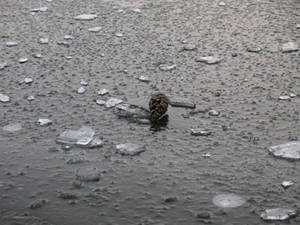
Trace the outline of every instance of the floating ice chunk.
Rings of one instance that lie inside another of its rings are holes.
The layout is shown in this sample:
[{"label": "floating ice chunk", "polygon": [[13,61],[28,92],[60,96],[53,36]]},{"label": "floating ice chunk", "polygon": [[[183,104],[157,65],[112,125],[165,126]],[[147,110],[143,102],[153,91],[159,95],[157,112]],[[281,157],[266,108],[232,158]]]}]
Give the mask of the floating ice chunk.
[{"label": "floating ice chunk", "polygon": [[29,77],[26,77],[24,80],[25,83],[28,84],[33,82],[33,79]]},{"label": "floating ice chunk", "polygon": [[[149,120],[150,118],[150,112],[147,110],[143,108],[138,106],[125,103],[115,106],[114,113],[121,117],[125,117],[126,118],[135,120],[138,119],[144,119]],[[148,124],[148,121],[147,122]]]},{"label": "floating ice chunk", "polygon": [[28,96],[27,99],[28,101],[32,101],[35,100],[35,97],[31,95],[32,96]]},{"label": "floating ice chunk", "polygon": [[168,71],[172,70],[176,68],[176,65],[174,64],[170,65],[166,64],[161,64],[159,67],[160,70],[163,71]]},{"label": "floating ice chunk", "polygon": [[7,96],[3,94],[0,93],[0,102],[1,102],[5,103],[10,101],[10,100],[9,96]]},{"label": "floating ice chunk", "polygon": [[41,44],[48,44],[49,43],[49,39],[47,38],[40,38],[39,41]]},{"label": "floating ice chunk", "polygon": [[219,4],[217,5],[221,6],[225,6],[227,4],[224,2],[219,2]]},{"label": "floating ice chunk", "polygon": [[201,57],[196,59],[196,62],[203,62],[207,64],[216,64],[220,62],[221,60],[219,58],[212,56],[207,56],[205,57]]},{"label": "floating ice chunk", "polygon": [[88,147],[91,148],[102,147],[104,143],[102,140],[97,137],[95,138],[89,143]]},{"label": "floating ice chunk", "polygon": [[118,104],[122,103],[123,101],[123,100],[115,98],[111,98],[107,100],[105,104],[106,107],[109,108],[116,106]]},{"label": "floating ice chunk", "polygon": [[207,136],[211,135],[211,131],[205,129],[197,128],[195,129],[191,129],[191,135],[198,136]]},{"label": "floating ice chunk", "polygon": [[66,56],[66,59],[70,60],[71,58],[72,60],[72,56]]},{"label": "floating ice chunk", "polygon": [[188,44],[184,46],[183,49],[184,50],[188,51],[192,51],[196,49],[198,47],[196,45],[192,44]]},{"label": "floating ice chunk", "polygon": [[73,18],[76,20],[92,20],[98,17],[97,16],[96,14],[83,14],[79,15]]},{"label": "floating ice chunk", "polygon": [[289,159],[300,159],[300,141],[292,141],[294,142],[289,142],[284,144],[273,146],[272,145],[269,149],[269,152],[273,154],[274,156]]},{"label": "floating ice chunk", "polygon": [[65,35],[64,38],[66,40],[73,40],[75,38],[71,35]]},{"label": "floating ice chunk", "polygon": [[292,181],[284,181],[280,184],[284,187],[282,188],[287,188],[293,185],[295,183]]},{"label": "floating ice chunk", "polygon": [[60,134],[56,141],[59,143],[68,144],[75,144],[83,146],[87,146],[93,139],[95,132],[91,127],[87,126],[83,126],[78,130],[67,130]]},{"label": "floating ice chunk", "polygon": [[170,105],[173,107],[178,107],[189,108],[193,109],[196,108],[196,104],[186,99],[180,98],[172,98],[170,102]]},{"label": "floating ice chunk", "polygon": [[152,80],[150,78],[144,75],[141,75],[138,79],[143,82],[149,82]]},{"label": "floating ice chunk", "polygon": [[129,155],[133,156],[145,151],[146,150],[144,146],[137,145],[137,144],[130,143],[126,143],[124,144],[120,144],[116,145],[117,151],[117,153],[119,153],[123,155]]},{"label": "floating ice chunk", "polygon": [[87,86],[88,84],[88,82],[84,81],[86,80],[81,79],[80,84],[84,86]]},{"label": "floating ice chunk", "polygon": [[209,110],[209,115],[214,116],[218,116],[220,113],[218,111],[214,110]]},{"label": "floating ice chunk", "polygon": [[14,41],[10,41],[6,43],[6,46],[9,47],[17,46],[18,44],[18,42]]},{"label": "floating ice chunk", "polygon": [[109,93],[109,90],[105,89],[102,89],[98,91],[98,95],[105,95]]},{"label": "floating ice chunk", "polygon": [[42,55],[39,53],[34,53],[33,56],[35,58],[42,58]]},{"label": "floating ice chunk", "polygon": [[82,94],[87,90],[82,86],[79,88],[78,88],[77,92],[80,94]]},{"label": "floating ice chunk", "polygon": [[96,102],[98,105],[105,105],[107,103],[105,101],[101,99],[97,99]]},{"label": "floating ice chunk", "polygon": [[101,176],[100,171],[94,168],[86,168],[84,169],[80,169],[76,174],[76,179],[85,182],[94,182],[99,181]]},{"label": "floating ice chunk", "polygon": [[28,61],[28,58],[24,57],[21,57],[19,60],[20,63],[24,63]]},{"label": "floating ice chunk", "polygon": [[226,208],[233,208],[238,207],[244,204],[246,201],[245,199],[237,195],[232,193],[227,193],[229,194],[224,194],[216,195],[212,200],[215,205],[219,207]]},{"label": "floating ice chunk", "polygon": [[295,51],[298,51],[298,45],[294,42],[289,42],[282,44],[281,50],[283,51],[281,52],[287,53]]},{"label": "floating ice chunk", "polygon": [[3,63],[0,63],[0,70],[2,70],[9,65],[5,62],[1,62]]},{"label": "floating ice chunk", "polygon": [[141,13],[141,10],[138,8],[134,8],[136,9],[131,10],[137,13]]},{"label": "floating ice chunk", "polygon": [[44,6],[43,7],[35,8],[31,9],[31,12],[46,12],[48,9],[48,7]]},{"label": "floating ice chunk", "polygon": [[18,131],[22,129],[22,125],[19,123],[11,123],[7,125],[2,128],[4,131],[10,132],[14,132]]},{"label": "floating ice chunk", "polygon": [[288,95],[283,95],[278,97],[280,98],[278,99],[283,100],[289,100],[291,97]]},{"label": "floating ice chunk", "polygon": [[296,97],[297,95],[293,93],[291,93],[288,95],[292,98]]},{"label": "floating ice chunk", "polygon": [[42,126],[46,126],[52,124],[52,121],[49,119],[44,118],[40,118],[38,121],[39,125]]},{"label": "floating ice chunk", "polygon": [[99,32],[102,28],[98,26],[89,28],[88,27],[88,31],[91,32]]},{"label": "floating ice chunk", "polygon": [[121,33],[116,33],[115,36],[119,37],[123,37],[123,34]]},{"label": "floating ice chunk", "polygon": [[267,209],[261,214],[261,218],[264,220],[284,220],[289,219],[289,218],[297,215],[297,211],[293,209],[277,208],[273,208],[275,209]]}]

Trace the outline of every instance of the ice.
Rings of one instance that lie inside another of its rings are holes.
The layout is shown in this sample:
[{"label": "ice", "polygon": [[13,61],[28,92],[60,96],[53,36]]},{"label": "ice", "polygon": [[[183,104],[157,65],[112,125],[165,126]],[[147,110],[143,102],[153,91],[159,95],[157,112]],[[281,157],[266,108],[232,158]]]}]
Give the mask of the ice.
[{"label": "ice", "polygon": [[6,43],[6,46],[9,47],[17,46],[18,44],[18,42],[14,41],[10,41]]},{"label": "ice", "polygon": [[1,62],[3,63],[0,63],[0,70],[2,70],[9,65],[5,62]]},{"label": "ice", "polygon": [[40,118],[38,121],[39,125],[42,126],[46,126],[52,124],[52,121],[49,119],[44,118]]},{"label": "ice", "polygon": [[190,51],[194,50],[198,47],[196,45],[192,44],[188,44],[184,46],[183,49],[183,50]]},{"label": "ice", "polygon": [[293,185],[295,183],[292,181],[284,181],[280,184],[284,187],[282,188],[287,188]]},{"label": "ice", "polygon": [[77,171],[76,175],[76,179],[80,181],[87,182],[95,182],[100,180],[101,175],[99,171],[95,168],[83,168],[78,171]]},{"label": "ice", "polygon": [[170,71],[176,68],[176,66],[174,63],[173,65],[161,64],[159,67],[160,70],[163,71]]},{"label": "ice", "polygon": [[32,96],[28,96],[27,99],[28,101],[32,101],[35,100],[35,97],[31,95]]},{"label": "ice", "polygon": [[49,43],[49,39],[47,38],[40,38],[39,41],[41,44],[48,44]]},{"label": "ice", "polygon": [[4,131],[10,132],[14,132],[18,131],[22,129],[22,125],[19,123],[11,123],[7,125],[2,128]]},{"label": "ice", "polygon": [[66,40],[73,40],[75,38],[73,36],[69,35],[65,35],[64,38]]},{"label": "ice", "polygon": [[196,108],[196,104],[186,99],[180,98],[173,98],[173,96],[170,102],[170,105],[173,107],[178,107],[189,108],[193,109]]},{"label": "ice", "polygon": [[146,82],[150,82],[151,80],[149,77],[142,75],[138,78],[140,81]]},{"label": "ice", "polygon": [[80,84],[84,86],[87,86],[88,84],[88,82],[82,79],[81,78]]},{"label": "ice", "polygon": [[289,219],[289,218],[297,215],[297,214],[296,210],[292,209],[279,208],[275,208],[273,209],[267,209],[261,214],[261,218],[264,220],[284,220]]},{"label": "ice", "polygon": [[218,111],[214,110],[209,110],[208,114],[209,112],[209,115],[214,116],[218,116],[220,113]]},{"label": "ice", "polygon": [[33,79],[29,77],[26,77],[24,80],[25,83],[28,84],[33,82]]},{"label": "ice", "polygon": [[212,56],[208,56],[204,57],[201,57],[195,60],[198,62],[204,62],[208,64],[216,64],[220,62],[221,60],[219,58]]},{"label": "ice", "polygon": [[22,56],[19,60],[20,63],[24,63],[28,61],[28,58],[23,57]]},{"label": "ice", "polygon": [[43,7],[35,8],[31,9],[31,12],[46,12],[48,9],[48,7],[44,6]]},{"label": "ice", "polygon": [[135,120],[138,119],[145,119],[149,120],[150,118],[150,112],[147,110],[139,106],[133,105],[127,103],[123,103],[116,106],[114,110],[114,113],[121,117],[125,117],[126,118]]},{"label": "ice", "polygon": [[191,129],[191,135],[198,136],[207,136],[211,135],[211,131],[206,130],[206,129],[197,128],[195,129]]},{"label": "ice", "polygon": [[77,92],[80,94],[82,94],[87,90],[82,86],[79,88],[78,88]]},{"label": "ice", "polygon": [[87,146],[93,139],[95,132],[91,127],[87,126],[83,126],[78,130],[67,130],[60,134],[56,141],[59,143],[68,144],[74,144],[83,146]]},{"label": "ice", "polygon": [[106,89],[102,89],[98,91],[98,95],[104,95],[109,93],[109,90]]},{"label": "ice", "polygon": [[273,154],[274,156],[282,158],[291,159],[296,159],[296,160],[300,159],[300,141],[292,141],[294,142],[289,142],[284,144],[273,146],[272,145],[269,149],[269,152]]},{"label": "ice", "polygon": [[76,20],[92,20],[98,17],[97,16],[96,14],[83,14],[79,15],[73,18]]},{"label": "ice", "polygon": [[139,8],[136,8],[132,10],[137,13],[141,13],[141,10]]},{"label": "ice", "polygon": [[283,95],[278,97],[280,98],[278,99],[283,100],[289,100],[291,97],[288,95]]},{"label": "ice", "polygon": [[97,137],[95,138],[90,142],[88,147],[91,148],[102,147],[104,143],[102,140]]},{"label": "ice", "polygon": [[5,103],[10,101],[10,97],[0,93],[0,102],[1,102]]},{"label": "ice", "polygon": [[220,194],[215,196],[212,201],[214,202],[212,203],[219,207],[226,208],[233,208],[238,207],[244,204],[246,201],[245,199],[235,194],[231,193],[228,193],[224,194]]},{"label": "ice", "polygon": [[123,101],[119,99],[115,98],[111,98],[107,100],[105,104],[106,107],[109,108],[116,106],[118,104],[122,103]]},{"label": "ice", "polygon": [[217,5],[221,6],[225,6],[227,4],[224,2],[219,2],[219,4]]},{"label": "ice", "polygon": [[298,45],[294,42],[286,42],[288,43],[284,43],[281,48],[282,52],[287,53],[295,51],[298,51]]},{"label": "ice", "polygon": [[107,103],[105,101],[101,99],[97,99],[96,102],[98,105],[105,105]]},{"label": "ice", "polygon": [[145,151],[146,150],[144,146],[142,146],[132,143],[126,143],[124,144],[120,144],[116,145],[117,151],[119,153],[123,155],[129,155],[133,156]]},{"label": "ice", "polygon": [[102,28],[98,26],[96,27],[94,27],[88,28],[88,31],[93,32],[99,32]]}]

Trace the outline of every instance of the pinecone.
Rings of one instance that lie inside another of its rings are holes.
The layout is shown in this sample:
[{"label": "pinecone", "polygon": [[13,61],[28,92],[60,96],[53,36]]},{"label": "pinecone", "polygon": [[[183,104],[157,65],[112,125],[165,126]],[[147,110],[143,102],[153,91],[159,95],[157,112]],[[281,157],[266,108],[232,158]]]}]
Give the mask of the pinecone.
[{"label": "pinecone", "polygon": [[149,107],[151,114],[152,121],[153,120],[157,120],[163,115],[167,112],[168,106],[168,105],[170,102],[169,98],[164,94],[160,92],[152,94],[151,98],[149,102]]}]

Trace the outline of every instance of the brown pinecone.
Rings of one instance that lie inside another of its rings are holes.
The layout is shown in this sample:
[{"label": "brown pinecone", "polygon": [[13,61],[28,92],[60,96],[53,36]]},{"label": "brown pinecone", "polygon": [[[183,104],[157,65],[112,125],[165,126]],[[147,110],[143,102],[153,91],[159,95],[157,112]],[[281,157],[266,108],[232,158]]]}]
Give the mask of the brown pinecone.
[{"label": "brown pinecone", "polygon": [[164,94],[160,92],[152,94],[151,98],[149,102],[149,108],[151,113],[151,117],[153,120],[157,120],[164,114],[165,114],[168,108],[168,105],[170,102],[169,98]]}]

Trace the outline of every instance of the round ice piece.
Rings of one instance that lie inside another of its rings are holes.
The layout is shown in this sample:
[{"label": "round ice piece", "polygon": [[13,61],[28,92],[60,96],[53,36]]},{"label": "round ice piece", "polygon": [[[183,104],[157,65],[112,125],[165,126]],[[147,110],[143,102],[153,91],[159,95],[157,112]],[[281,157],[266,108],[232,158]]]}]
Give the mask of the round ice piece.
[{"label": "round ice piece", "polygon": [[10,132],[14,132],[18,131],[22,129],[22,127],[20,123],[12,123],[10,124],[9,124],[3,127],[3,130],[6,131]]},{"label": "round ice piece", "polygon": [[215,196],[212,201],[213,201],[213,204],[219,207],[226,208],[233,208],[238,207],[244,204],[246,201],[245,199],[235,194],[231,193],[227,193],[225,194],[220,194]]}]

